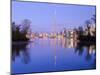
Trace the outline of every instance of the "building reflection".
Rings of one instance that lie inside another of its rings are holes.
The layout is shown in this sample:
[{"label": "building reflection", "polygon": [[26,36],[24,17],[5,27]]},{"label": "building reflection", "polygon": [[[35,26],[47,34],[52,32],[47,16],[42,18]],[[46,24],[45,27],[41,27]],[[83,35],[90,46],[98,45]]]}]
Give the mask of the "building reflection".
[{"label": "building reflection", "polygon": [[75,41],[72,39],[70,39],[62,37],[63,38],[55,39],[56,38],[49,40],[50,42],[50,46],[55,47],[70,48],[73,48],[77,46],[77,41]]},{"label": "building reflection", "polygon": [[63,38],[62,41],[62,47],[67,48],[75,48],[77,45],[77,41],[76,41],[72,38],[68,39],[70,38]]},{"label": "building reflection", "polygon": [[96,46],[95,42],[80,42],[77,40],[72,39],[74,38],[68,39],[70,38],[62,38],[58,39],[54,39],[49,42],[51,42],[51,46],[52,44],[54,48],[54,60],[55,66],[57,62],[56,61],[57,57],[56,53],[57,55],[56,51],[57,53],[57,47],[61,47],[66,49],[70,48],[68,49],[73,48],[74,50],[74,52],[80,56],[82,56],[85,51],[86,51],[86,53],[85,58],[88,62],[92,57],[93,54],[95,58],[96,54],[95,56],[96,52]]},{"label": "building reflection", "polygon": [[43,47],[47,47],[48,46],[53,48],[54,54],[54,63],[56,67],[57,61],[56,63],[57,57],[57,49],[60,47],[63,49],[61,50],[74,49],[74,53],[78,54],[79,56],[83,55],[83,54],[86,49],[86,54],[85,58],[86,60],[90,60],[92,55],[94,55],[95,57],[96,51],[96,46],[94,45],[97,45],[93,42],[88,43],[90,42],[80,42],[76,40],[72,39],[74,38],[70,38],[60,37],[62,38],[46,39],[48,38],[44,39],[37,39],[38,41],[34,40],[34,42],[36,41],[38,43],[32,43],[33,44],[28,43],[24,43],[20,44],[22,43],[18,44],[19,43],[15,44],[12,44],[12,60],[15,61],[16,59],[16,57],[20,57],[22,62],[26,64],[28,64],[30,61],[30,53],[29,55],[30,49],[27,49],[31,47],[32,48],[36,46],[37,45]]}]

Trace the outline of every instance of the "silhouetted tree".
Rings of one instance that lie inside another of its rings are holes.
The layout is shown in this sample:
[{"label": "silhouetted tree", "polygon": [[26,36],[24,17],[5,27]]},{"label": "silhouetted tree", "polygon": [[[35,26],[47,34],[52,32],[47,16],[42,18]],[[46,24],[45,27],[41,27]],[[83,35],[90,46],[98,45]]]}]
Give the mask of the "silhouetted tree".
[{"label": "silhouetted tree", "polygon": [[87,20],[85,23],[87,28],[86,28],[88,32],[88,36],[90,36],[90,27],[91,29],[90,24],[91,24],[90,20]]},{"label": "silhouetted tree", "polygon": [[81,25],[78,29],[78,34],[80,35],[78,36],[83,35],[83,31],[84,33],[83,28]]},{"label": "silhouetted tree", "polygon": [[30,27],[31,21],[27,19],[24,19],[22,22],[22,33],[27,34],[27,33],[30,29]]},{"label": "silhouetted tree", "polygon": [[93,15],[91,19],[92,19],[95,24],[96,24],[96,15]]},{"label": "silhouetted tree", "polygon": [[23,20],[21,25],[16,25],[14,21],[12,24],[12,41],[27,41],[30,40],[26,37],[27,33],[30,29],[30,25],[31,21],[27,19],[26,19],[24,20]]}]

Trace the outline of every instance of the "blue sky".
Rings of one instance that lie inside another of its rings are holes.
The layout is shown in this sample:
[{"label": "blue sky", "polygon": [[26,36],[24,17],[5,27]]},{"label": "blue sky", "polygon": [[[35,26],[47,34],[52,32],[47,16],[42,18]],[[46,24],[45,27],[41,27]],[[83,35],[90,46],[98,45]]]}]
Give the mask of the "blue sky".
[{"label": "blue sky", "polygon": [[[13,1],[12,4],[12,21],[14,21],[18,24],[20,24],[22,20],[27,19],[29,19],[32,23],[31,22],[31,27],[32,31],[37,32],[49,32],[53,31],[53,27],[54,29],[55,27],[56,31],[59,31],[63,29],[64,27],[69,29],[70,28],[78,27],[79,26],[83,26],[85,21],[91,18],[94,13],[95,15],[96,10],[95,12],[95,6],[84,6],[76,5],[60,4],[56,4],[44,3],[28,2],[19,2]],[[56,11],[56,15],[55,13]]]}]

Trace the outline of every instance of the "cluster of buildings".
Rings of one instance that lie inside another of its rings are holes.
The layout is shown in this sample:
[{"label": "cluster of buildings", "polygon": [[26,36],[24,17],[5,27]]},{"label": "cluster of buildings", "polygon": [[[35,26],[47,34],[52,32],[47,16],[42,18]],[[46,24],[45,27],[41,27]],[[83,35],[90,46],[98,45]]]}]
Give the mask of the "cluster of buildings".
[{"label": "cluster of buildings", "polygon": [[43,33],[34,33],[34,32],[30,34],[29,32],[26,36],[26,37],[31,38],[63,38],[61,37],[73,38],[74,36],[74,31],[72,30],[65,30],[67,31],[64,30],[60,32],[55,32],[47,33],[43,32],[45,33],[41,32]]},{"label": "cluster of buildings", "polygon": [[90,36],[95,36],[96,34],[96,28],[94,24],[92,25],[90,25],[88,29],[88,27],[84,27],[84,29],[82,26],[81,30],[77,28],[78,29],[68,29],[64,28],[62,31],[58,32],[53,32],[49,33],[43,32],[31,32],[33,33],[28,32],[28,35],[27,33],[26,37],[31,38],[62,38],[60,37],[72,38],[77,39],[78,35],[78,32],[82,32],[82,35],[85,36],[89,35],[90,33]]}]

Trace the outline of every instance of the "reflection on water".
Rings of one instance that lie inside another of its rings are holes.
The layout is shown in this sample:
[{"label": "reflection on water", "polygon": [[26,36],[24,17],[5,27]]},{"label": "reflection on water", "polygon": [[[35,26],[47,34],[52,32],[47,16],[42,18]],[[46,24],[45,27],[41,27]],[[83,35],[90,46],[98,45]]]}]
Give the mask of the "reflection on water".
[{"label": "reflection on water", "polygon": [[[20,42],[20,43],[14,43],[12,44],[12,73],[27,73],[27,72],[45,72],[45,71],[75,70],[76,69],[92,69],[96,67],[95,65],[96,65],[96,46],[95,46],[95,43],[77,42],[76,40],[73,40],[73,39],[67,39],[67,38],[58,38],[58,39],[55,39],[55,38],[53,39],[44,38],[44,39],[42,38],[41,39],[34,39],[34,41],[33,42]],[[28,66],[23,64],[28,64]],[[75,64],[72,63],[75,62]],[[23,65],[25,66],[23,67]],[[42,66],[40,67],[40,65]],[[21,68],[22,66],[23,68]]]},{"label": "reflection on water", "polygon": [[87,52],[86,53],[86,57],[85,55],[86,60],[90,60],[91,59],[91,55],[94,54],[95,56],[96,52],[96,50],[95,52],[96,48],[95,43],[90,43],[87,42],[83,43],[77,43],[77,46],[75,48],[75,54],[76,52],[80,55],[82,55],[82,54],[84,50],[84,48],[85,48]]},{"label": "reflection on water", "polygon": [[28,43],[24,42],[26,43],[14,43],[12,46],[12,59],[14,62],[16,57],[20,57],[23,63],[27,64],[30,60],[28,49],[27,47]]}]

